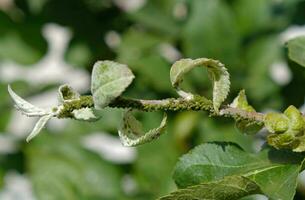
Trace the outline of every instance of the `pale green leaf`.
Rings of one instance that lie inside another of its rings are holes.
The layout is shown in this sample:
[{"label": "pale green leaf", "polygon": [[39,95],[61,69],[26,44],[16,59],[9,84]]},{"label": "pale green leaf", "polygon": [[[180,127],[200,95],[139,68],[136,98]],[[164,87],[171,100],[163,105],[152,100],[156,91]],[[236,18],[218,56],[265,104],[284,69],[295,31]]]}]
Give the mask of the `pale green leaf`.
[{"label": "pale green leaf", "polygon": [[121,140],[124,146],[135,146],[150,142],[151,141],[158,138],[163,132],[166,127],[167,121],[167,117],[166,112],[164,115],[159,127],[152,129],[145,133],[142,128],[142,126],[140,122],[131,114],[131,110],[128,110],[124,112],[122,121],[118,132]]},{"label": "pale green leaf", "polygon": [[71,87],[69,85],[63,84],[65,85],[61,85],[58,90],[59,97],[59,101],[61,102],[65,102],[66,101],[78,99],[80,96],[80,94]]},{"label": "pale green leaf", "polygon": [[127,65],[122,64],[111,61],[99,61],[95,63],[93,68],[92,75],[91,90],[93,97],[95,108],[100,109],[105,107],[113,100],[122,94],[125,90],[131,83],[134,78],[133,74]]},{"label": "pale green leaf", "polygon": [[[254,134],[261,130],[263,126],[263,124],[252,120],[248,120],[240,119],[236,118],[236,126],[242,133],[249,134]],[[255,112],[255,110],[252,106],[248,104],[247,98],[245,92],[245,90],[241,90],[238,95],[230,105],[230,107],[237,108],[239,108],[248,112]]]},{"label": "pale green leaf", "polygon": [[45,125],[53,116],[53,114],[49,114],[49,115],[42,116],[39,120],[34,127],[34,128],[30,134],[26,139],[27,143],[28,142],[34,138],[34,137],[38,135],[45,126]]},{"label": "pale green leaf", "polygon": [[252,106],[248,104],[247,98],[245,92],[245,90],[241,90],[236,98],[235,98],[230,106],[231,107],[235,108],[239,108],[249,112],[252,112],[256,110],[252,107]]},{"label": "pale green leaf", "polygon": [[218,112],[220,106],[227,96],[229,92],[230,85],[229,74],[227,70],[223,64],[216,60],[204,58],[200,58],[195,60],[189,59],[182,59],[174,63],[171,69],[170,73],[170,77],[173,88],[174,86],[177,90],[179,95],[185,98],[189,98],[192,99],[193,95],[184,91],[179,88],[180,83],[183,81],[183,76],[195,67],[201,66],[207,68],[209,76],[213,83],[213,105],[216,112]]},{"label": "pale green leaf", "polygon": [[245,196],[262,193],[259,186],[254,182],[247,178],[240,176],[231,176],[223,179],[219,181],[204,183],[192,186],[182,189],[176,191],[167,196],[160,198],[160,200],[236,200]]},{"label": "pale green leaf", "polygon": [[231,143],[209,143],[198,146],[190,152],[179,159],[174,172],[174,179],[179,188],[183,188],[208,182],[221,180],[228,176],[243,176],[249,178],[259,185],[264,194],[273,199],[292,200],[295,193],[297,182],[297,177],[302,167],[301,164],[303,159],[303,155],[287,151],[283,151],[266,149],[256,154],[248,153],[244,151],[238,146]]},{"label": "pale green leaf", "polygon": [[296,132],[294,133],[297,134],[303,131],[305,126],[305,122],[303,118],[302,114],[295,106],[291,105],[284,111],[284,113],[288,118],[290,120],[289,127],[292,132]]},{"label": "pale green leaf", "polygon": [[283,114],[279,113],[267,113],[264,118],[264,120],[265,126],[270,133],[282,133],[288,130],[289,122],[289,121],[288,117]]},{"label": "pale green leaf", "polygon": [[267,130],[271,133],[267,138],[268,144],[276,148],[277,149],[281,149],[285,148],[287,149],[291,149],[296,152],[301,152],[305,151],[305,138],[304,134],[305,126],[305,122],[301,113],[297,108],[293,106],[289,106],[283,113],[267,113],[264,118],[264,123]]},{"label": "pale green leaf", "polygon": [[49,112],[41,108],[35,106],[25,100],[19,96],[13,91],[9,85],[8,86],[8,91],[15,104],[15,107],[19,110],[24,114],[28,116],[43,116],[48,114]]},{"label": "pale green leaf", "polygon": [[98,115],[97,111],[92,108],[82,108],[77,110],[73,110],[73,112],[72,112],[75,119],[83,121],[93,121],[91,122],[99,120],[101,116]]},{"label": "pale green leaf", "polygon": [[305,67],[305,36],[301,36],[297,37],[288,41],[287,45],[288,47],[288,55],[290,59],[302,66]]}]

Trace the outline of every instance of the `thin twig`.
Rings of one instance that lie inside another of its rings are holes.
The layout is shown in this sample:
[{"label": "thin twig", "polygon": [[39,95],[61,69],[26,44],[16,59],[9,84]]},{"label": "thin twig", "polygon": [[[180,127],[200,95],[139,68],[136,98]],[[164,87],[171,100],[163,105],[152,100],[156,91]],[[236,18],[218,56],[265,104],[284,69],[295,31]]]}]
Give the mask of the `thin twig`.
[{"label": "thin twig", "polygon": [[[219,113],[216,113],[213,107],[212,101],[209,100],[204,97],[200,96],[195,96],[192,100],[188,100],[181,98],[171,98],[160,100],[148,100],[128,98],[120,97],[115,100],[110,104],[108,105],[109,107],[118,108],[135,109],[143,111],[207,111],[210,115],[237,118],[258,122],[262,122],[264,117],[264,113],[254,112],[248,112],[239,108],[234,108],[227,105],[221,107]],[[71,113],[73,110],[82,108],[87,107],[94,107],[92,96],[85,96],[84,98],[80,98],[80,100],[74,100],[63,104],[63,108],[58,115],[59,118],[68,118],[72,116]]]}]

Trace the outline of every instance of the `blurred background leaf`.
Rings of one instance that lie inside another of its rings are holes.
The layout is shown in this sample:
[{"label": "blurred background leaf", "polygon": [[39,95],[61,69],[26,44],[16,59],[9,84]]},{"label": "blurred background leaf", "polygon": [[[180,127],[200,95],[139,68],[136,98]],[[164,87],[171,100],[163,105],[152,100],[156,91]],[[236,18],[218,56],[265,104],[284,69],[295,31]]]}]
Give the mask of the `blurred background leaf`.
[{"label": "blurred background leaf", "polygon": [[[7,84],[12,84],[16,93],[33,103],[45,107],[57,105],[56,88],[65,82],[83,94],[90,94],[90,74],[94,63],[98,60],[115,60],[129,65],[137,78],[123,95],[147,99],[158,99],[177,96],[170,83],[169,74],[171,64],[181,58],[207,57],[220,60],[229,70],[232,84],[231,91],[226,103],[230,103],[241,89],[246,89],[249,103],[258,111],[275,110],[284,110],[291,103],[305,112],[304,99],[305,70],[296,63],[288,59],[285,43],[293,37],[305,35],[305,1],[301,0],[282,1],[278,0],[173,0],[166,1],[154,0],[0,0],[0,103],[0,198],[33,200],[34,199],[122,199],[151,200],[167,194],[177,189],[171,177],[174,166],[180,156],[195,146],[208,141],[227,141],[236,142],[248,152],[257,152],[264,143],[264,131],[255,136],[243,135],[235,128],[234,121],[220,118],[209,118],[205,113],[193,112],[169,113],[168,131],[155,142],[135,148],[124,148],[120,145],[116,130],[123,111],[118,109],[106,109],[102,111],[102,119],[94,123],[88,123],[64,120],[51,120],[45,131],[30,143],[23,142],[36,121],[19,115],[14,109],[7,93]],[[186,76],[183,87],[188,90],[211,98],[212,88],[205,70],[194,70]],[[145,113],[139,117],[146,130],[160,122],[160,115],[156,113]],[[305,188],[299,187],[296,199],[304,199]]]}]

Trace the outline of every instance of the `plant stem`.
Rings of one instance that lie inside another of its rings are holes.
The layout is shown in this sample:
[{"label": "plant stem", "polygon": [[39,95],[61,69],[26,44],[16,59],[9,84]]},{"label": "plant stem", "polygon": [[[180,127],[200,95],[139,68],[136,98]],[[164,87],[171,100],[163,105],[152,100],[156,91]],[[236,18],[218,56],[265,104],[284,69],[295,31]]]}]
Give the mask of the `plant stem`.
[{"label": "plant stem", "polygon": [[[143,111],[200,111],[207,111],[210,115],[217,116],[222,116],[247,120],[252,121],[259,123],[263,121],[264,114],[256,112],[248,112],[239,108],[234,108],[227,105],[221,107],[219,113],[216,113],[213,107],[212,101],[209,100],[204,97],[200,96],[194,96],[194,99],[188,100],[181,98],[171,98],[160,100],[147,100],[128,98],[120,97],[116,99],[110,104],[107,106],[115,108],[135,109]],[[92,96],[82,96],[80,99],[67,102],[64,103],[57,117],[60,118],[73,118],[72,110],[75,110],[86,107],[92,108],[94,105]]]}]

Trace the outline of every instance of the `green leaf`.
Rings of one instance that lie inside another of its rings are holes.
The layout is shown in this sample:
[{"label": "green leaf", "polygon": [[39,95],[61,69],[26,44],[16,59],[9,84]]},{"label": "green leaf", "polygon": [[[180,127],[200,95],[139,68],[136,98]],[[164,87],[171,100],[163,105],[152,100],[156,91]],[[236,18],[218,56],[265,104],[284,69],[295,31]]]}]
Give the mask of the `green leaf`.
[{"label": "green leaf", "polygon": [[84,149],[79,144],[74,135],[66,134],[62,134],[58,137],[50,134],[44,134],[31,144],[26,146],[25,152],[27,160],[27,172],[31,181],[36,197],[41,200],[58,199],[65,199],[69,200],[76,199],[121,199],[120,196],[122,194],[121,187],[121,172],[117,167],[101,159],[98,155]]},{"label": "green leaf", "polygon": [[[14,61],[21,64],[30,65],[34,64],[39,61],[45,52],[40,50],[38,46],[43,40],[39,34],[41,34],[41,30],[35,30],[31,27],[34,25],[27,24],[27,25],[23,24],[22,27],[19,23],[19,27],[17,24],[13,31],[10,31],[0,37],[0,60],[7,60]],[[28,40],[33,40],[34,39],[25,38],[26,32],[31,32],[32,37],[35,37],[35,45]],[[19,33],[17,29],[21,29]],[[24,30],[26,29],[32,29],[30,30]]]},{"label": "green leaf", "polygon": [[[126,31],[122,36],[120,45],[118,49],[118,53],[117,58],[119,62],[126,63],[134,73],[136,73],[138,78],[135,81],[135,90],[142,90],[149,91],[154,91],[163,93],[167,93],[172,92],[172,88],[170,82],[168,81],[169,73],[168,67],[168,63],[162,56],[160,50],[160,45],[164,44],[164,39],[155,35],[150,32],[144,31],[137,29],[131,29]],[[155,74],[158,74],[158,78],[156,78]]]},{"label": "green leaf", "polygon": [[[236,126],[242,133],[249,134],[254,134],[261,130],[263,126],[263,124],[252,120],[246,120],[235,118],[236,122]],[[255,110],[252,106],[248,104],[247,98],[245,92],[245,90],[241,90],[238,95],[231,104],[230,107],[237,108],[250,112],[255,112]]]},{"label": "green leaf", "polygon": [[136,22],[148,28],[167,35],[171,35],[173,36],[179,32],[179,25],[172,15],[173,4],[176,2],[172,0],[170,0],[162,2],[160,1],[154,2],[156,1],[150,1],[146,2],[144,6],[140,9],[134,12],[132,12],[128,13],[131,18]]},{"label": "green leaf", "polygon": [[43,128],[44,128],[46,123],[53,117],[53,114],[49,114],[49,115],[42,116],[36,124],[34,128],[30,134],[26,139],[27,143],[28,142],[31,140],[40,133]]},{"label": "green leaf", "polygon": [[234,12],[228,5],[227,1],[219,0],[196,0],[194,1],[186,1],[189,5],[189,10],[188,17],[182,31],[182,50],[187,57],[194,58],[202,57],[203,56],[211,58],[216,58],[227,64],[228,66],[233,67],[237,64],[240,59],[240,38],[236,21],[236,17]]},{"label": "green leaf", "polygon": [[196,200],[194,199],[203,200],[236,200],[242,197],[254,194],[258,194],[262,192],[261,191],[258,185],[254,182],[247,178],[240,176],[231,176],[223,179],[219,181],[204,183],[197,185],[192,186],[182,189],[176,191],[167,196],[160,198],[160,200],[175,200],[179,199],[184,200]]},{"label": "green leaf", "polygon": [[198,146],[190,152],[179,159],[174,172],[174,179],[179,188],[183,188],[194,185],[220,180],[227,176],[243,176],[255,181],[261,189],[265,195],[275,199],[292,200],[295,193],[297,181],[297,177],[302,167],[301,165],[304,155],[299,154],[287,151],[281,151],[270,149],[266,149],[256,154],[247,153],[238,146],[231,143],[209,143]]},{"label": "green leaf", "polygon": [[65,102],[66,101],[78,99],[80,96],[80,94],[71,87],[69,85],[63,84],[65,85],[61,85],[58,90],[59,97],[59,101],[61,102]]},{"label": "green leaf", "polygon": [[229,92],[230,85],[229,74],[227,70],[223,64],[216,60],[204,58],[194,59],[196,60],[188,59],[182,59],[174,63],[171,69],[170,73],[170,77],[172,86],[176,88],[179,95],[185,98],[193,98],[192,94],[185,92],[178,87],[183,80],[183,76],[195,67],[201,66],[207,68],[209,76],[213,83],[213,105],[216,112],[218,112],[220,106],[227,96]]},{"label": "green leaf", "polygon": [[[153,142],[148,143],[136,147],[137,151],[137,158],[133,166],[134,177],[135,177],[138,187],[138,191],[145,191],[145,193],[150,195],[150,198],[139,198],[142,199],[156,199],[159,197],[163,196],[172,192],[175,187],[173,180],[171,175],[174,167],[181,153],[177,147],[177,143],[175,143],[175,139],[173,134],[163,134],[161,137]],[[160,123],[160,113],[153,112],[148,114],[141,115],[141,122],[144,127],[151,127],[152,124],[156,124]]]},{"label": "green leaf", "polygon": [[288,41],[287,45],[288,49],[288,55],[290,59],[302,66],[305,67],[305,38],[304,36],[300,36],[298,37],[297,37]]},{"label": "green leaf", "polygon": [[121,140],[124,146],[135,146],[150,142],[151,141],[157,139],[162,133],[166,127],[167,121],[167,117],[166,112],[164,115],[159,127],[152,129],[145,133],[142,129],[142,126],[140,122],[131,114],[131,110],[126,110],[123,115],[123,119],[121,123],[121,125],[118,132]]},{"label": "green leaf", "polygon": [[[274,13],[271,12],[272,6],[272,2],[264,0],[250,1],[238,0],[233,2],[233,8],[236,14],[236,20],[238,24],[238,28],[239,32],[246,36],[250,34],[256,33],[260,31],[269,30],[276,27],[279,23],[273,23],[281,17],[276,16],[276,17],[271,15]],[[284,16],[278,15],[282,17]]]},{"label": "green leaf", "polygon": [[284,114],[280,113],[267,113],[264,118],[264,122],[267,129],[271,133],[267,138],[268,144],[278,149],[286,148],[287,149],[291,149],[296,152],[301,152],[305,151],[305,137],[304,133],[305,129],[305,122],[301,113],[297,108],[293,106],[289,106],[284,112]]},{"label": "green leaf", "polygon": [[288,117],[283,114],[279,113],[267,113],[264,118],[264,120],[265,126],[270,133],[282,133],[288,130],[288,127],[289,121]]},{"label": "green leaf", "polygon": [[95,105],[95,108],[100,109],[105,107],[113,100],[122,94],[125,90],[131,83],[134,78],[134,76],[130,69],[126,65],[118,63],[111,61],[99,61],[94,64],[92,74],[91,91],[93,96],[93,100]]}]

